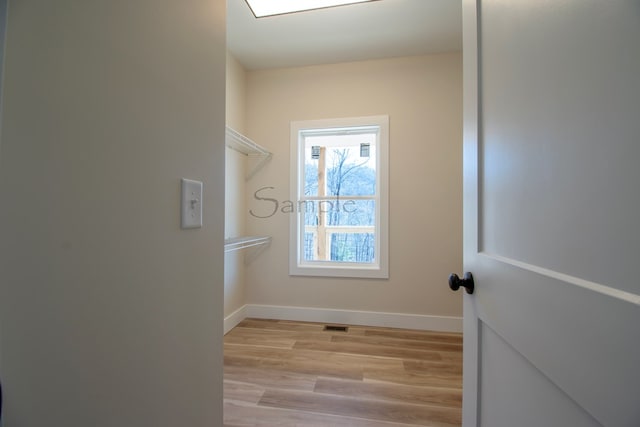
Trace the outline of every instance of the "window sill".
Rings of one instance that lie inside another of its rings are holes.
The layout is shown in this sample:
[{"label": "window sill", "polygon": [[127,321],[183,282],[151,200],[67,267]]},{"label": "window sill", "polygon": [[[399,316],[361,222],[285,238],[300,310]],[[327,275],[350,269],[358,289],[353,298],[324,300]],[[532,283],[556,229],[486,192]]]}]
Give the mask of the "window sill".
[{"label": "window sill", "polygon": [[338,266],[334,263],[329,263],[326,265],[290,265],[289,276],[302,276],[323,277],[377,279],[389,279],[388,268],[377,266],[362,266],[361,264],[343,265]]}]

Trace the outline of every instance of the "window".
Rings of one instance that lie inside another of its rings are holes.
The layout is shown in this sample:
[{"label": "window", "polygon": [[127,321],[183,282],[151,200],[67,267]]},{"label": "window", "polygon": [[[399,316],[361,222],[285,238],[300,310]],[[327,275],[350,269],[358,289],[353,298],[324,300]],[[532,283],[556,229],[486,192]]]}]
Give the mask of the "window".
[{"label": "window", "polygon": [[290,275],[388,278],[388,150],[389,128],[387,115],[355,118],[293,122],[291,126],[291,200],[296,201],[294,214],[291,219]]}]

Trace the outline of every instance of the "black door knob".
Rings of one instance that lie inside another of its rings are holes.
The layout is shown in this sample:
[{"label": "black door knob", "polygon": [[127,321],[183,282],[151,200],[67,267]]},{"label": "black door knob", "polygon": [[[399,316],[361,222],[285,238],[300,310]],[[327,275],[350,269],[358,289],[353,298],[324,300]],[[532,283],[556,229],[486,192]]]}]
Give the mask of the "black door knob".
[{"label": "black door knob", "polygon": [[451,274],[449,277],[449,286],[451,290],[456,291],[463,286],[468,294],[473,294],[474,290],[474,280],[472,275],[470,272],[466,272],[461,280],[457,274]]}]

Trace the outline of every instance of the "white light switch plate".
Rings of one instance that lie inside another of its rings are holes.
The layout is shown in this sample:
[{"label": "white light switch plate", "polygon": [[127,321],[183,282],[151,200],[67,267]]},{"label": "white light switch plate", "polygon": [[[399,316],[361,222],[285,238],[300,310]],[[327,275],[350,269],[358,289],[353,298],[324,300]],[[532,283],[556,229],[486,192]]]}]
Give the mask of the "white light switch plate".
[{"label": "white light switch plate", "polygon": [[181,228],[198,228],[202,227],[202,194],[203,182],[182,178],[181,205]]}]

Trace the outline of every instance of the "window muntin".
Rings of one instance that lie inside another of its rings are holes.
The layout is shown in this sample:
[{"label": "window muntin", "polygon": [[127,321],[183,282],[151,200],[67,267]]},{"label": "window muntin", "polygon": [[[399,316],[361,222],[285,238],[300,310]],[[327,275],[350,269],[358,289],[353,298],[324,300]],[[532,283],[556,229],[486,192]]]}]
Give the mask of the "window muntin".
[{"label": "window muntin", "polygon": [[387,246],[387,188],[388,118],[384,116],[302,122],[292,122],[292,170],[295,174],[292,178],[292,200],[296,201],[298,209],[292,217],[290,274],[353,277],[388,277]]}]

